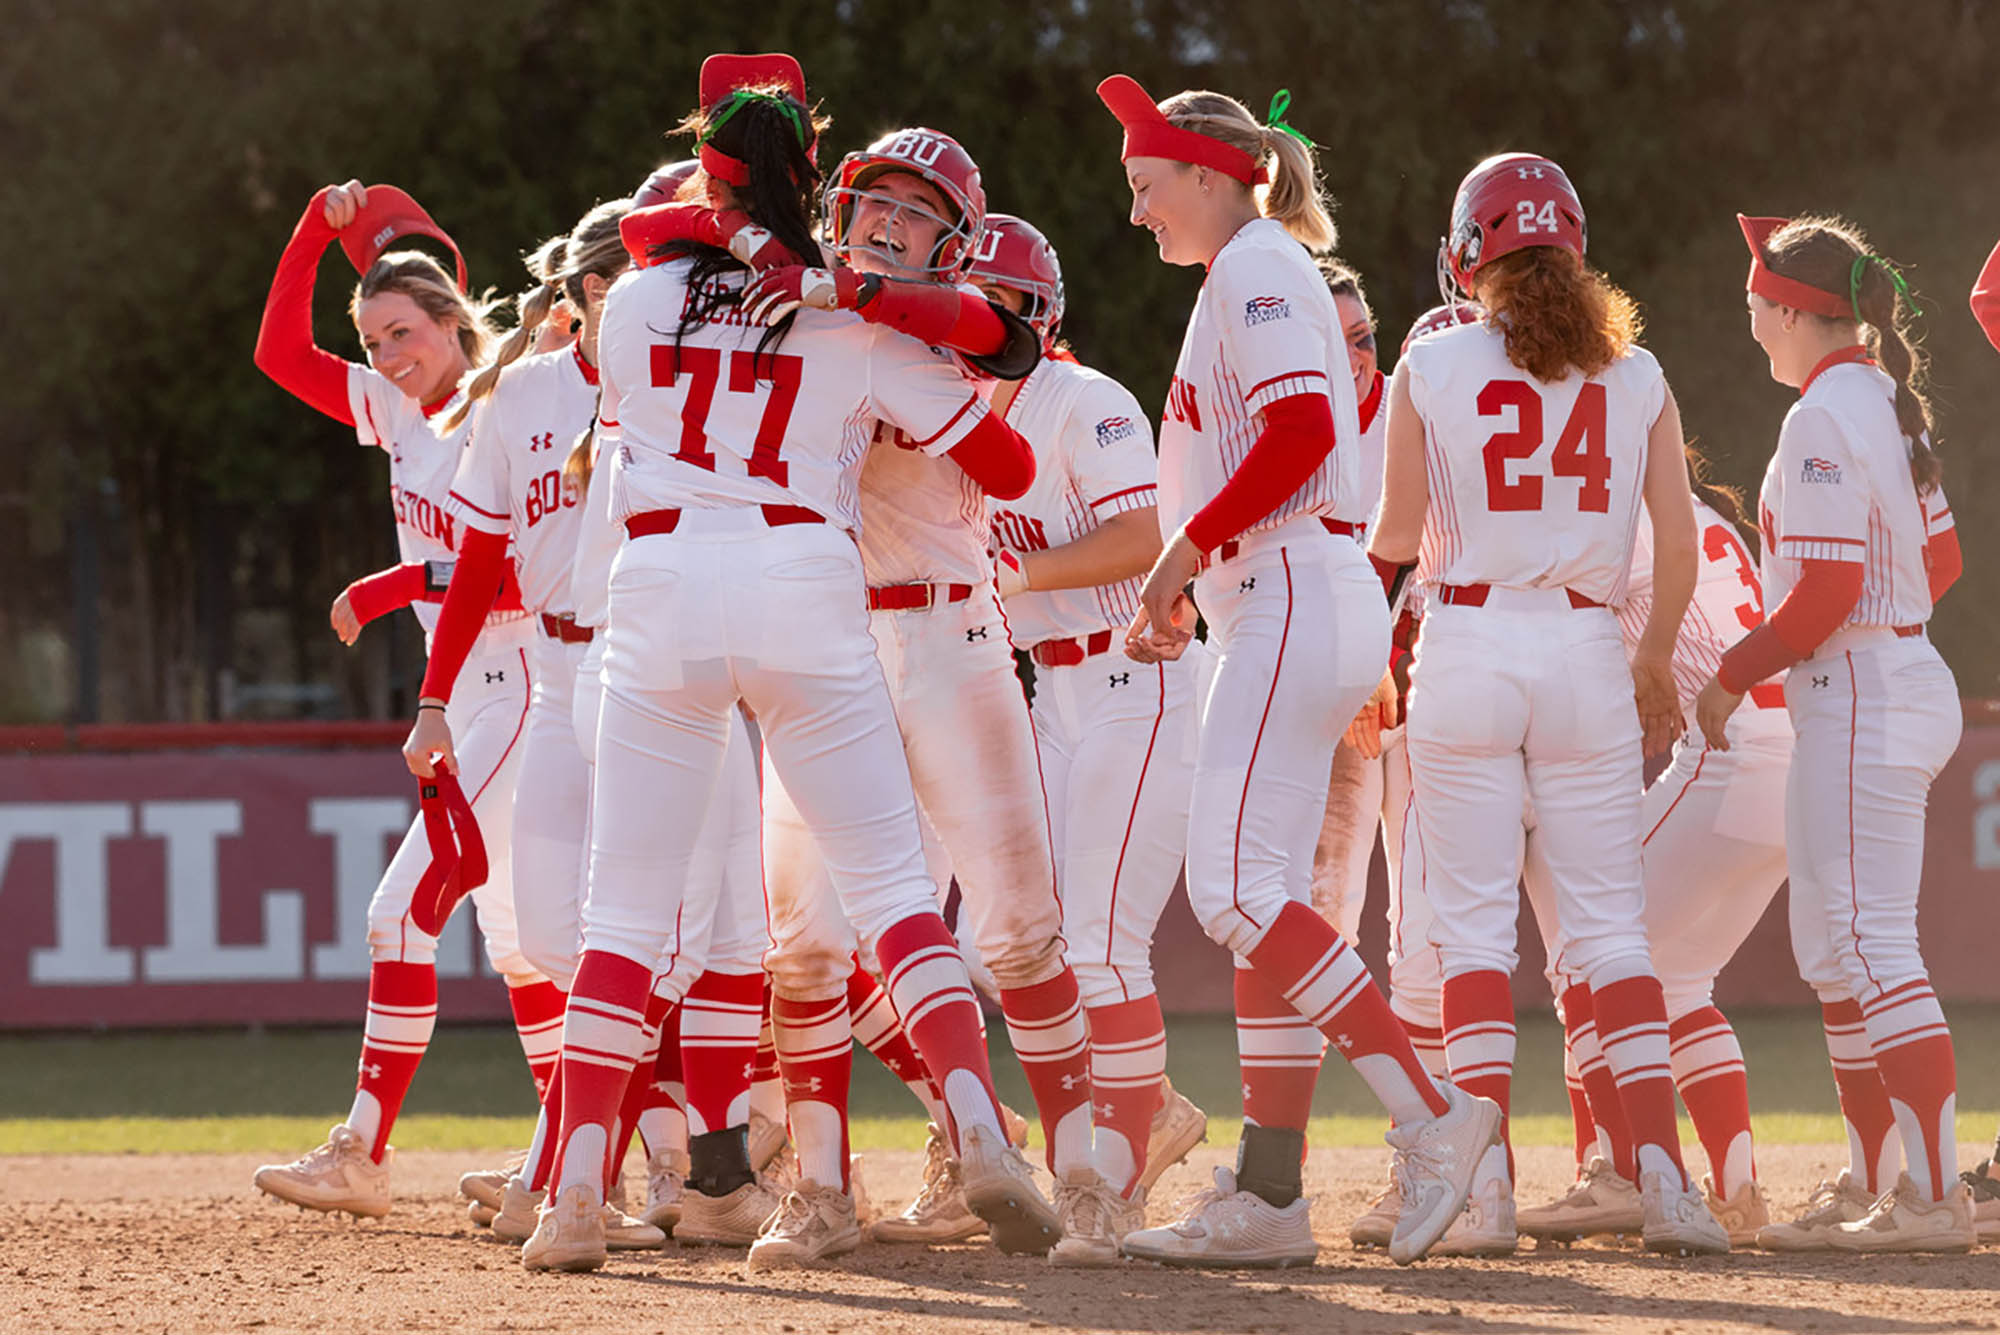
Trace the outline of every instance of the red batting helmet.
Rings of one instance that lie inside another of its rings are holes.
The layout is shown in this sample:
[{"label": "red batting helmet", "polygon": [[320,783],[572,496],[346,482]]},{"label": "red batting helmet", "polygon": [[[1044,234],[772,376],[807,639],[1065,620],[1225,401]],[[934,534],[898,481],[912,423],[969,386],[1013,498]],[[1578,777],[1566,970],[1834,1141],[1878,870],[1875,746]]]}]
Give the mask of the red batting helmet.
[{"label": "red batting helmet", "polygon": [[914,175],[938,190],[955,216],[934,219],[946,229],[930,255],[920,264],[906,265],[936,279],[959,280],[972,261],[985,226],[986,200],[977,164],[953,137],[933,129],[914,127],[891,132],[843,159],[821,203],[831,249],[842,258],[867,247],[847,234],[857,200],[870,198],[893,211],[935,218],[928,211],[868,189],[879,178],[895,171]]},{"label": "red batting helmet", "polygon": [[1586,244],[1586,222],[1578,195],[1561,167],[1551,160],[1534,154],[1510,153],[1489,157],[1477,165],[1459,185],[1452,210],[1451,229],[1440,249],[1440,285],[1447,304],[1460,292],[1469,294],[1472,276],[1486,264],[1503,255],[1534,246],[1560,246],[1583,258]]},{"label": "red batting helmet", "polygon": [[1484,315],[1483,308],[1474,303],[1459,301],[1433,307],[1418,318],[1405,336],[1399,355],[1407,355],[1412,345],[1428,335],[1455,326],[1480,322]]},{"label": "red batting helmet", "polygon": [[1040,334],[1045,349],[1053,347],[1065,309],[1065,297],[1058,255],[1050,242],[1037,228],[1012,214],[988,213],[985,232],[978,246],[968,276],[975,283],[1003,287],[1022,293],[1029,300],[1023,317]]}]

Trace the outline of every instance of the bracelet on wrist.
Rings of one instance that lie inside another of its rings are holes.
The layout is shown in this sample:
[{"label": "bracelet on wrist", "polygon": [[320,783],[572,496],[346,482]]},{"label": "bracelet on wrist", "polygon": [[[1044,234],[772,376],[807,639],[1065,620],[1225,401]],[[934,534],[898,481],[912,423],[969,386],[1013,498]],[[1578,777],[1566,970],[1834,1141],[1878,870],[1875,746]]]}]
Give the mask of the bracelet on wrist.
[{"label": "bracelet on wrist", "polygon": [[427,703],[420,703],[417,708],[419,712],[426,710],[436,710],[442,712],[446,710],[447,706],[443,704],[426,702]]}]

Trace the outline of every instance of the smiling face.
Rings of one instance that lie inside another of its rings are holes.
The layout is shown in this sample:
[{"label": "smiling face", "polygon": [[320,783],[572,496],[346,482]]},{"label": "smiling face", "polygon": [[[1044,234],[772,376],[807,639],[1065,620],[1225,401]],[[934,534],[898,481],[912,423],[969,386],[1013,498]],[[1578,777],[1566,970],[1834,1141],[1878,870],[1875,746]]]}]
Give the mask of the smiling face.
[{"label": "smiling face", "polygon": [[354,320],[370,365],[390,380],[406,395],[425,405],[447,398],[468,368],[455,323],[439,321],[426,314],[413,298],[400,291],[383,291],[360,302]]},{"label": "smiling face", "polygon": [[1365,305],[1354,295],[1343,292],[1335,295],[1334,300],[1347,345],[1358,397],[1365,399],[1372,386],[1378,368],[1377,348],[1373,321]]},{"label": "smiling face", "polygon": [[846,231],[849,263],[858,271],[897,277],[929,277],[930,261],[940,242],[952,228],[954,211],[941,191],[923,178],[905,171],[890,171],[875,177],[854,197],[853,212]]},{"label": "smiling face", "polygon": [[1165,158],[1133,156],[1124,163],[1133,201],[1129,221],[1152,232],[1163,262],[1176,265],[1205,264],[1214,254],[1208,240],[1213,228],[1214,195],[1202,190],[1203,170]]}]

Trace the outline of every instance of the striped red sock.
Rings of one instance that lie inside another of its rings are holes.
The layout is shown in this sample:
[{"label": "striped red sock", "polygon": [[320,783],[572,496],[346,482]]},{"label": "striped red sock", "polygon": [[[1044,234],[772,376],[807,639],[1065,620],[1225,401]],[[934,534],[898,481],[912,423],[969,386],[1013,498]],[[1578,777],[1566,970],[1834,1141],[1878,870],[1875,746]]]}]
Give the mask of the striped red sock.
[{"label": "striped red sock", "polygon": [[1444,1032],[1441,1026],[1420,1025],[1398,1015],[1398,1020],[1426,1071],[1436,1079],[1448,1075]]},{"label": "striped red sock", "polygon": [[1670,1053],[1676,1087],[1701,1140],[1715,1190],[1725,1201],[1755,1177],[1754,1152],[1745,1061],[1737,1036],[1725,1016],[1711,1004],[1691,1012],[1669,1023]]},{"label": "striped red sock", "polygon": [[1938,1201],[1953,1184],[1957,1175],[1955,1124],[1955,1053],[1945,1018],[1927,978],[1920,977],[1877,992],[1860,1003],[1886,1094],[1901,1134],[1908,1174],[1926,1200]]},{"label": "striped red sock", "polygon": [[1046,1159],[1052,1171],[1057,1171],[1058,1158],[1064,1166],[1087,1161],[1090,1150],[1091,1120],[1089,1114],[1091,1091],[1089,1040],[1075,974],[1066,966],[1056,976],[1026,987],[1000,989],[1001,1007],[1013,1045],[1037,1105],[1046,1144]]},{"label": "striped red sock", "polygon": [[847,997],[813,1001],[796,1001],[773,995],[772,1014],[779,1063],[785,1083],[788,1113],[801,1178],[847,1190],[850,1146],[848,1119],[853,1047]]},{"label": "striped red sock", "polygon": [[1290,1005],[1281,988],[1267,972],[1239,966],[1233,971],[1235,1016],[1245,1121],[1253,1125],[1305,1132],[1326,1044],[1325,1037]]},{"label": "striped red sock", "polygon": [[535,1086],[537,1100],[544,1098],[560,1052],[563,1017],[567,998],[553,982],[542,980],[522,986],[508,986],[508,997],[518,1037]]},{"label": "striped red sock", "polygon": [[1580,982],[1564,989],[1560,1002],[1567,1044],[1574,1059],[1587,1104],[1587,1119],[1594,1124],[1598,1140],[1608,1144],[1613,1171],[1629,1181],[1637,1182],[1638,1172],[1635,1147],[1616,1079],[1601,1046],[1591,989]]},{"label": "striped red sock", "polygon": [[1116,1133],[1129,1146],[1133,1178],[1111,1185],[1127,1192],[1146,1166],[1146,1155],[1153,1117],[1162,1103],[1166,1044],[1163,1017],[1157,994],[1150,993],[1142,997],[1091,1007],[1087,1010],[1093,1119],[1098,1132]]},{"label": "striped red sock", "polygon": [[[562,1063],[562,1115],[550,1185],[552,1194],[563,1186],[604,1181],[620,1102],[644,1044],[645,1010],[652,992],[652,968],[608,951],[585,950],[579,963],[565,1017]],[[598,1157],[593,1164],[573,1163],[570,1157],[579,1133],[590,1130]]]},{"label": "striped red sock", "polygon": [[1865,1191],[1874,1196],[1890,1186],[1903,1151],[1897,1124],[1868,1034],[1868,1029],[1859,1001],[1822,1002],[1822,1020],[1842,1114],[1847,1129],[1851,1154],[1850,1173]]},{"label": "striped red sock", "polygon": [[549,1080],[536,1132],[536,1139],[532,1140],[521,1174],[530,1191],[542,1191],[549,1185],[554,1169],[562,1120],[564,1079],[562,1063],[559,1059]]},{"label": "striped red sock", "polygon": [[689,1133],[697,1136],[748,1123],[749,1097],[763,1020],[764,973],[724,974],[706,970],[691,985],[681,1005],[681,1044]]},{"label": "striped red sock", "polygon": [[925,1107],[932,1120],[942,1125],[942,1093],[930,1076],[879,981],[860,964],[857,957],[848,983],[847,1002],[852,1035],[904,1083]]},{"label": "striped red sock", "polygon": [[680,1004],[669,1007],[662,1019],[658,1037],[658,1048],[645,1089],[645,1096],[637,1118],[637,1127],[650,1156],[666,1150],[686,1150],[687,1127],[684,1107],[685,1095],[681,1050]]},{"label": "striped red sock", "polygon": [[367,1009],[357,1079],[357,1105],[363,1108],[362,1094],[373,1104],[374,1125],[353,1128],[368,1138],[371,1158],[380,1163],[392,1128],[434,1030],[438,1009],[435,965],[376,960],[371,966]]},{"label": "striped red sock", "polygon": [[1683,1187],[1688,1182],[1679,1146],[1675,1096],[1662,988],[1654,975],[1640,974],[1591,989],[1599,1042],[1617,1083],[1618,1097],[1631,1131],[1636,1166],[1644,1172],[1643,1151],[1650,1146],[1663,1154],[1680,1174]]},{"label": "striped red sock", "polygon": [[[977,1001],[953,936],[938,913],[928,910],[893,923],[878,939],[875,950],[891,1001],[920,1057],[943,1091],[954,1145],[958,1142],[960,1121],[979,1112],[991,1117],[991,1125],[1005,1133],[998,1097],[994,1089]],[[965,1107],[960,1101],[971,1097],[962,1080],[955,1089],[953,1076],[971,1077],[986,1108]]]},{"label": "striped red sock", "polygon": [[656,991],[648,997],[644,1023],[644,1045],[629,1077],[620,1105],[618,1122],[611,1149],[609,1174],[606,1183],[607,1194],[612,1189],[638,1127],[638,1122],[649,1095],[661,1037],[661,1026],[671,1006],[670,999]]},{"label": "striped red sock", "polygon": [[1494,1100],[1502,1109],[1502,1138],[1507,1150],[1510,1179],[1513,1171],[1511,1142],[1507,1134],[1516,1034],[1509,974],[1498,970],[1475,970],[1448,977],[1443,983],[1441,1005],[1447,1057],[1452,1082],[1464,1091]]}]

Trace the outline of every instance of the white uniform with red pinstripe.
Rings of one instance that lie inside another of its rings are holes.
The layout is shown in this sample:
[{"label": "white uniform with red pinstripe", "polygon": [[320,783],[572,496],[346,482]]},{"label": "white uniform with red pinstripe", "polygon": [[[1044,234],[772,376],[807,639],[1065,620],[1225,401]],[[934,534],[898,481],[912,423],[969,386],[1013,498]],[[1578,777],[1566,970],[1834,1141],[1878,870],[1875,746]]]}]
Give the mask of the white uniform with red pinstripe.
[{"label": "white uniform with red pinstripe", "polygon": [[1809,378],[1785,421],[1760,494],[1764,586],[1774,606],[1795,586],[1804,560],[1858,562],[1864,571],[1861,598],[1845,625],[1788,674],[1786,694],[1796,739],[1786,811],[1793,940],[1801,973],[1825,1001],[1858,1000],[1918,1188],[1934,1200],[1952,1179],[1955,1148],[1949,1036],[1919,951],[1917,919],[1927,789],[1957,747],[1963,718],[1953,675],[1922,631],[1932,612],[1926,569],[1927,538],[1953,522],[1941,490],[1920,496],[1911,477],[1907,444],[1893,414],[1894,381],[1874,366],[1851,361],[1827,366]]},{"label": "white uniform with red pinstripe", "polygon": [[[446,713],[458,756],[460,781],[470,800],[489,853],[488,881],[471,895],[492,968],[516,986],[542,981],[518,946],[510,849],[513,800],[534,684],[531,663],[534,630],[526,613],[491,614],[467,658]],[[392,500],[402,561],[455,561],[458,533],[449,502],[450,486],[471,422],[441,437],[418,405],[387,378],[365,366],[350,363],[348,381],[350,407],[360,444],[382,448],[389,456]],[[381,879],[369,908],[369,941],[374,960],[427,964],[435,961],[436,940],[409,923],[408,911],[418,883],[432,858],[421,820],[415,821]],[[422,601],[411,605],[428,636],[436,623],[438,605]]]}]

